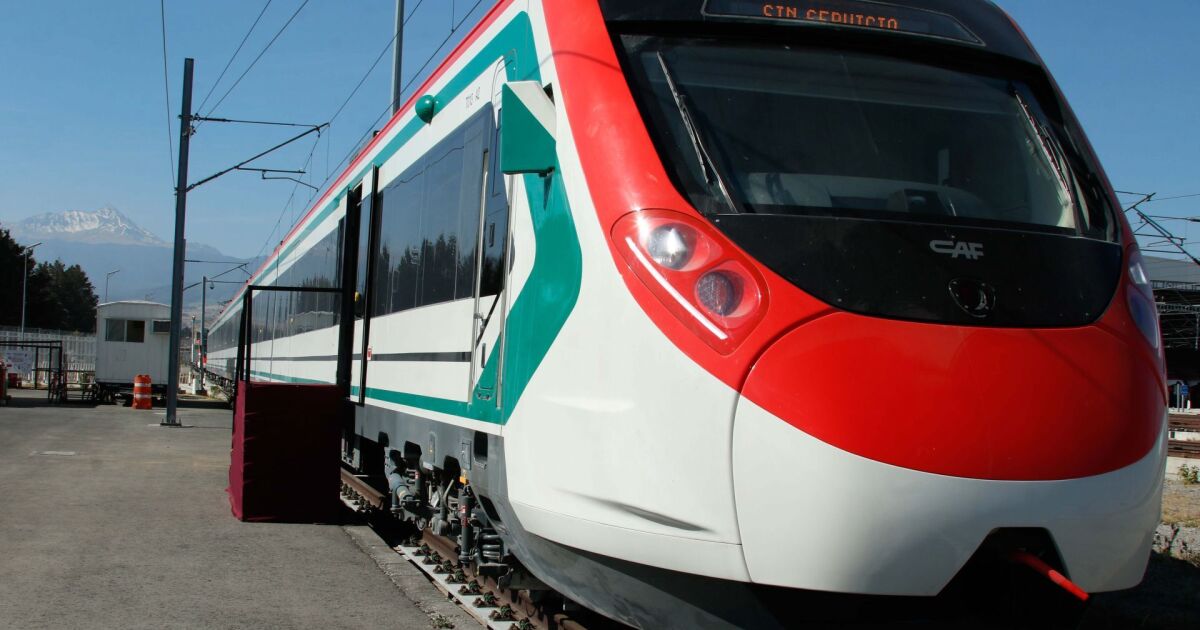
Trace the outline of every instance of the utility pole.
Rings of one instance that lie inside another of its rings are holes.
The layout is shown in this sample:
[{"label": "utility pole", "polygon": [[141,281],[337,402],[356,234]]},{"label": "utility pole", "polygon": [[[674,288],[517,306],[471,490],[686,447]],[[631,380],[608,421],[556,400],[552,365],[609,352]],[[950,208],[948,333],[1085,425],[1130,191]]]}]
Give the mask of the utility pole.
[{"label": "utility pole", "polygon": [[179,348],[181,332],[184,261],[186,245],[185,234],[188,161],[192,119],[191,106],[194,59],[184,58],[183,92],[180,122],[179,160],[176,193],[176,205],[174,251],[172,274],[171,319],[169,342],[169,363],[167,391],[167,410],[161,426],[181,427],[177,414],[179,374]]},{"label": "utility pole", "polygon": [[392,115],[396,113],[401,106],[401,93],[402,89],[401,76],[405,4],[404,0],[396,0],[395,36],[393,62],[392,99]]},{"label": "utility pole", "polygon": [[28,258],[33,249],[43,244],[41,241],[25,248],[24,249],[24,266],[23,264],[24,278],[22,287],[22,302],[21,319],[20,334],[23,336],[25,332],[26,308],[27,292],[28,270]]},{"label": "utility pole", "polygon": [[204,381],[206,368],[206,354],[207,346],[206,323],[206,298],[208,282],[208,276],[202,277],[202,308],[200,316],[200,362],[198,394],[205,390],[205,385]]},{"label": "utility pole", "polygon": [[108,301],[109,285],[109,281],[111,276],[121,271],[121,269],[117,269],[107,273],[106,276],[105,287],[104,302],[107,303]]},{"label": "utility pole", "polygon": [[[170,345],[168,361],[167,410],[161,426],[181,427],[177,414],[180,359],[180,343],[182,320],[184,270],[186,246],[185,234],[187,193],[193,189],[236,170],[252,170],[265,172],[304,173],[301,171],[283,171],[276,169],[243,168],[249,163],[314,133],[320,134],[330,124],[311,125],[251,120],[240,120],[199,116],[191,114],[194,60],[186,57],[184,64],[183,94],[181,107],[178,178],[175,191],[176,203],[174,252],[172,271]],[[309,127],[309,129],[290,138],[235,165],[208,176],[193,184],[188,184],[188,166],[190,139],[193,121],[213,121],[218,122]]]}]

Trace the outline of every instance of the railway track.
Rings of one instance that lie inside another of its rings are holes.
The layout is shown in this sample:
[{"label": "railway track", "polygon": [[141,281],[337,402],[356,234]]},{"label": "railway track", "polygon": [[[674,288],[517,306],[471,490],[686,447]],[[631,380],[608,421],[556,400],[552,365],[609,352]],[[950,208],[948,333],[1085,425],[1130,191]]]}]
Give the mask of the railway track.
[{"label": "railway track", "polygon": [[1194,459],[1200,459],[1200,441],[1170,440],[1168,444],[1168,454],[1175,457],[1180,457]]},{"label": "railway track", "polygon": [[1170,430],[1177,431],[1200,431],[1200,416],[1188,414],[1170,414],[1168,420],[1168,426]]},{"label": "railway track", "polygon": [[[1168,454],[1172,456],[1196,459],[1200,459],[1200,441],[1173,439],[1168,441]],[[1168,429],[1173,432],[1200,432],[1200,417],[1188,414],[1170,414],[1168,422]]]},{"label": "railway track", "polygon": [[394,531],[405,525],[392,518],[388,498],[363,479],[343,469],[342,474],[342,500],[349,507],[364,517],[395,551],[419,568],[440,590],[457,603],[484,626],[494,630],[591,630],[625,627],[584,610],[564,611],[564,599],[546,591],[506,587],[494,576],[477,574],[470,563],[460,563],[456,541],[433,533],[427,528],[418,533],[410,530],[407,536]]}]

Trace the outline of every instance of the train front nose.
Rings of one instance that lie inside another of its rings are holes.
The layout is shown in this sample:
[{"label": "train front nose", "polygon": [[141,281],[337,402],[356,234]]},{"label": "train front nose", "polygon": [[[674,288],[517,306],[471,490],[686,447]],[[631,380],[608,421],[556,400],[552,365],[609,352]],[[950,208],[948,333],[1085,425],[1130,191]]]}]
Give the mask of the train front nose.
[{"label": "train front nose", "polygon": [[810,322],[785,335],[764,352],[751,371],[735,416],[733,452],[736,501],[747,568],[754,582],[820,590],[933,596],[953,577],[991,531],[1000,528],[1046,528],[1059,550],[1070,576],[1088,590],[1122,589],[1140,581],[1159,507],[1165,437],[1162,389],[1151,361],[1119,336],[1097,326],[1049,330],[1009,329],[929,325],[837,313]]}]

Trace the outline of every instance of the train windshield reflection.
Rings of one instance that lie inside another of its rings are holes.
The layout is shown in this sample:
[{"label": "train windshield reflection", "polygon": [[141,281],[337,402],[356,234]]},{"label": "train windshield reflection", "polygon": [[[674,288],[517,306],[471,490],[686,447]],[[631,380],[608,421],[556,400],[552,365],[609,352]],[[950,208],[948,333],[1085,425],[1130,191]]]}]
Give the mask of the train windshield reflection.
[{"label": "train windshield reflection", "polygon": [[800,48],[779,44],[746,44],[627,35],[622,37],[643,107],[660,148],[692,203],[706,215],[736,212],[829,215],[942,222],[994,222],[1110,238],[1112,222],[1105,200],[1088,183],[1096,178],[1059,126],[1050,120],[1029,87],[1020,82],[863,53]]}]

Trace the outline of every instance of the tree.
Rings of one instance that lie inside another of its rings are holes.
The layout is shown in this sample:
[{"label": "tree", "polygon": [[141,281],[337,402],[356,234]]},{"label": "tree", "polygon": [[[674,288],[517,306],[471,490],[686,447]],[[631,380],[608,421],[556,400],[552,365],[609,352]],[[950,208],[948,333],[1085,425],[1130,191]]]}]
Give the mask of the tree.
[{"label": "tree", "polygon": [[61,260],[41,263],[29,274],[29,311],[27,315],[27,326],[83,332],[95,332],[96,307],[98,302],[93,285],[79,265],[66,266]]},{"label": "tree", "polygon": [[[86,332],[96,332],[96,311],[98,300],[95,289],[87,275],[79,265],[75,264],[62,270],[61,275],[58,280],[57,289],[66,311],[66,317],[63,328],[67,330]],[[56,265],[60,268],[64,265],[56,260]]]},{"label": "tree", "polygon": [[[26,260],[24,256],[24,247],[13,239],[8,230],[0,227],[0,325],[7,326],[19,326],[21,317],[21,307],[22,285],[24,281]],[[31,256],[27,262],[31,271],[35,263]]]},{"label": "tree", "polygon": [[97,299],[94,287],[80,265],[67,266],[61,261],[37,263],[33,256],[24,257],[25,247],[14,240],[7,229],[0,228],[0,326],[17,326],[21,324],[22,306],[22,295],[26,296],[27,306],[25,310],[27,327],[86,332],[95,332]]},{"label": "tree", "polygon": [[55,279],[54,268],[48,263],[41,263],[33,267],[29,272],[26,296],[27,301],[26,316],[26,325],[30,328],[60,329],[62,324],[66,319],[66,310],[60,299],[59,293],[54,289]]}]

